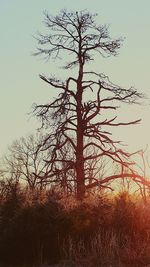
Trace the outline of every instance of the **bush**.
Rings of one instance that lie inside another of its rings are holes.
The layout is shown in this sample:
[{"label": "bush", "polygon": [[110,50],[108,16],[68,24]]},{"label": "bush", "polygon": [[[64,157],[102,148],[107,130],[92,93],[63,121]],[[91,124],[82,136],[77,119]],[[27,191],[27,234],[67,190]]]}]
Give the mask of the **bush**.
[{"label": "bush", "polygon": [[52,192],[33,192],[29,199],[29,193],[25,190],[17,189],[16,193],[10,192],[0,206],[0,259],[2,264],[8,264],[16,266],[27,265],[40,265],[44,263],[55,264],[53,263],[72,264],[75,266],[91,266],[89,267],[103,266],[104,262],[107,266],[121,262],[128,264],[137,260],[140,262],[149,260],[150,245],[150,217],[147,213],[150,209],[150,204],[143,205],[141,201],[135,202],[132,197],[125,193],[118,194],[115,198],[110,198],[103,196],[98,196],[93,199],[90,195],[81,202],[77,201],[72,197],[61,196]]}]

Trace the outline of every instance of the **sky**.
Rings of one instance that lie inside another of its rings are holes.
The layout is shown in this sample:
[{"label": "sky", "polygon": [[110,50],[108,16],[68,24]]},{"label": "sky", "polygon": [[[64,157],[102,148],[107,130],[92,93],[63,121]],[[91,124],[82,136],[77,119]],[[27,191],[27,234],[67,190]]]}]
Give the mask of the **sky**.
[{"label": "sky", "polygon": [[[122,119],[127,120],[141,118],[142,120],[140,125],[130,127],[121,129],[115,129],[115,136],[122,140],[132,150],[136,150],[150,146],[150,84],[149,80],[150,74],[150,18],[149,14],[150,8],[150,0],[109,0],[105,1],[97,0],[88,1],[84,0],[78,0],[74,1],[66,0],[61,1],[43,0],[0,0],[0,99],[0,155],[6,151],[8,146],[16,139],[36,131],[38,125],[35,119],[31,118],[30,111],[31,113],[33,103],[47,103],[53,96],[53,91],[44,82],[39,79],[39,73],[53,74],[56,70],[55,62],[43,62],[40,58],[32,56],[36,49],[37,44],[34,37],[38,31],[44,31],[43,19],[44,19],[43,13],[45,10],[54,15],[62,9],[72,10],[77,11],[86,9],[92,13],[98,13],[97,21],[101,24],[109,24],[112,37],[125,37],[124,43],[118,56],[102,61],[96,61],[94,66],[97,71],[107,73],[112,81],[126,87],[134,86],[141,92],[145,94],[147,98],[142,100],[142,105],[134,106],[127,106],[120,112]],[[57,72],[61,76],[62,70],[58,67]]]}]

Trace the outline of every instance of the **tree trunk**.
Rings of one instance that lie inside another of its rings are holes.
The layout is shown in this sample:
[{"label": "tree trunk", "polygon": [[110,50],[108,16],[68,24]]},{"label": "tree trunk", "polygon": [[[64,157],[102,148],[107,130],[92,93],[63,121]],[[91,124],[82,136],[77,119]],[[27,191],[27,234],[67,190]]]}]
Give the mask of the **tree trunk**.
[{"label": "tree trunk", "polygon": [[[82,86],[83,70],[83,66],[81,56],[80,54],[80,58],[79,63],[80,61],[79,69],[79,73],[77,85],[77,127],[77,141],[76,160],[76,172],[77,178],[76,176],[77,188],[77,198],[81,200],[82,200],[85,194],[85,188],[84,169],[84,157],[83,153],[84,141],[84,133],[82,117],[82,100],[83,90]],[[81,52],[81,49],[80,50]]]},{"label": "tree trunk", "polygon": [[81,200],[82,199],[83,199],[85,193],[85,189],[84,172],[84,166],[83,149],[83,133],[82,128],[80,128],[79,123],[77,133],[77,145],[76,162],[76,171],[77,179],[76,177],[77,187],[77,198]]}]

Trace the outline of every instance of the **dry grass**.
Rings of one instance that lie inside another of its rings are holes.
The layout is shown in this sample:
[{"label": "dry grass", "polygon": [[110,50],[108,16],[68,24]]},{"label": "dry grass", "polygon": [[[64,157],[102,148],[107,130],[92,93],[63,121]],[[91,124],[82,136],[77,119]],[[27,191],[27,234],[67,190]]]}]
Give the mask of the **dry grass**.
[{"label": "dry grass", "polygon": [[[15,200],[10,197],[1,205],[1,219],[0,230],[2,234],[0,237],[0,256],[7,260],[7,254],[15,262],[21,254],[23,250],[30,257],[30,262],[34,262],[38,255],[37,249],[34,254],[30,253],[34,246],[38,248],[39,237],[44,249],[42,257],[43,267],[45,262],[60,267],[147,267],[150,262],[150,202],[144,205],[140,199],[136,200],[126,193],[119,194],[113,198],[106,195],[89,195],[81,202],[77,201],[73,196],[68,197],[64,195],[54,194],[51,192],[35,192],[31,197],[29,193],[25,193],[23,198],[18,195]],[[24,266],[27,265],[25,256],[24,261]],[[14,267],[21,265],[17,263]],[[21,248],[23,243],[23,249]]]}]

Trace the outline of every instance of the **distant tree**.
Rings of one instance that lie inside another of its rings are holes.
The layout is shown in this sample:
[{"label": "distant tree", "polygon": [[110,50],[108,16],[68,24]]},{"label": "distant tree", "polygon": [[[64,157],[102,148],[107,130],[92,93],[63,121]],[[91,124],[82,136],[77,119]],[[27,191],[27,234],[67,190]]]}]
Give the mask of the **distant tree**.
[{"label": "distant tree", "polygon": [[43,181],[42,181],[49,167],[47,163],[42,160],[48,158],[49,156],[48,151],[44,152],[39,150],[39,143],[42,142],[42,135],[31,135],[26,138],[24,138],[24,137],[19,140],[14,141],[12,145],[9,147],[8,154],[4,159],[3,162],[3,180],[8,180],[10,184],[11,181],[16,183],[23,181],[24,181],[25,185],[26,183],[30,189],[33,190],[36,188],[40,188],[42,189],[44,185]]},{"label": "distant tree", "polygon": [[[98,73],[94,70],[89,70],[89,64],[95,57],[99,55],[103,57],[116,56],[121,45],[122,39],[111,39],[107,25],[96,25],[95,16],[86,11],[74,12],[61,11],[59,15],[52,16],[45,12],[45,22],[47,29],[47,33],[38,35],[37,38],[39,47],[35,55],[43,55],[48,59],[52,58],[56,59],[61,57],[69,63],[64,63],[63,68],[66,70],[78,69],[72,71],[72,75],[64,81],[54,76],[47,77],[44,75],[40,75],[41,79],[50,85],[54,90],[58,90],[59,93],[56,99],[46,104],[36,105],[34,111],[37,117],[41,119],[42,123],[42,127],[48,127],[50,132],[47,137],[41,145],[45,150],[50,149],[50,159],[46,162],[52,166],[45,177],[45,181],[50,181],[53,176],[64,173],[69,180],[71,175],[68,175],[71,169],[75,174],[74,183],[74,190],[79,198],[83,197],[87,188],[98,185],[103,185],[110,180],[115,179],[113,176],[101,179],[94,179],[94,173],[91,174],[90,170],[86,167],[88,162],[100,159],[103,157],[107,158],[119,165],[121,170],[123,167],[130,168],[131,163],[129,159],[130,154],[123,150],[118,141],[113,140],[110,128],[121,126],[134,125],[140,122],[140,119],[122,122],[118,121],[118,117],[115,112],[119,107],[119,103],[133,104],[138,102],[142,95],[135,88],[131,87],[129,89],[123,88],[111,82],[108,76],[102,73]],[[60,151],[66,151],[65,159]],[[131,177],[136,178],[136,174],[130,173]],[[121,177],[123,172],[120,172],[116,178]],[[68,151],[65,148],[70,147]],[[97,149],[97,153],[93,152]]]}]

